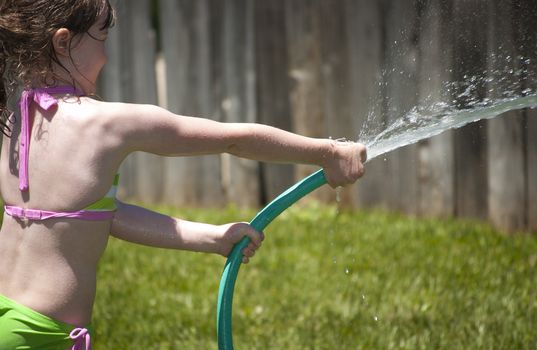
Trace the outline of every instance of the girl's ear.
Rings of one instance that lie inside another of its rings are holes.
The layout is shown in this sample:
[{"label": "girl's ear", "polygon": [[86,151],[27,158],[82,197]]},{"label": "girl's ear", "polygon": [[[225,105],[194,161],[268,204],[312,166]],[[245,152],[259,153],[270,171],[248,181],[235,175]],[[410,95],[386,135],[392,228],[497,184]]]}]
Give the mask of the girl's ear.
[{"label": "girl's ear", "polygon": [[53,45],[55,50],[57,54],[62,56],[69,57],[70,41],[71,43],[72,36],[71,32],[65,28],[59,28],[54,34],[52,40]]}]

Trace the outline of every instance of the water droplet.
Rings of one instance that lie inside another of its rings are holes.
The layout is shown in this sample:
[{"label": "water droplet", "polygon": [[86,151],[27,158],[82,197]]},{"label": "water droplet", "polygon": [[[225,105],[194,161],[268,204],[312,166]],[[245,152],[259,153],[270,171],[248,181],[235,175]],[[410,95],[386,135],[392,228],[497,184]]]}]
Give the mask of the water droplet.
[{"label": "water droplet", "polygon": [[350,272],[349,268],[347,268],[349,267],[345,268],[345,274],[347,274],[347,276]]},{"label": "water droplet", "polygon": [[378,322],[379,319],[378,316],[375,315],[373,318],[375,322]]},{"label": "water droplet", "polygon": [[264,310],[263,306],[259,305],[257,305],[254,309],[254,314],[258,315],[262,314]]},{"label": "water droplet", "polygon": [[339,203],[341,202],[341,195],[342,187],[337,187],[336,190],[336,202]]}]

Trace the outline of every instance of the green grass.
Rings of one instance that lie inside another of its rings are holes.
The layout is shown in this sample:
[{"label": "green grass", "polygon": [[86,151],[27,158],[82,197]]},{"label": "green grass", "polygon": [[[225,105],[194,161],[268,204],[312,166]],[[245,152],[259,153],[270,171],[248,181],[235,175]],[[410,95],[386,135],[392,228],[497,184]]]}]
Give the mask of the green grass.
[{"label": "green grass", "polygon": [[[537,349],[537,238],[522,234],[510,236],[495,231],[488,226],[466,221],[413,219],[376,212],[339,212],[333,207],[312,206],[305,208],[291,208],[267,228],[264,246],[250,264],[242,267],[236,285],[234,303],[234,341],[236,349],[531,349]],[[98,292],[94,315],[96,349],[216,349],[215,319],[218,284],[225,259],[219,256],[142,247],[111,239],[98,273]],[[157,208],[161,211],[189,219],[218,223],[249,220],[255,213],[233,209],[186,211]]]}]

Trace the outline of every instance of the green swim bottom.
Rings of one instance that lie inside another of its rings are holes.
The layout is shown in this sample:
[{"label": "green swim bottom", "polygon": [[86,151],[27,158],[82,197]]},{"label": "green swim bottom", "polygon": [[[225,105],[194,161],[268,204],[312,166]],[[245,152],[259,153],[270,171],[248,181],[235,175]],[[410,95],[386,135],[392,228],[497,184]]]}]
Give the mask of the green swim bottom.
[{"label": "green swim bottom", "polygon": [[1,295],[0,296],[0,349],[8,349],[19,350],[28,349],[51,350],[65,350],[70,348],[76,343],[85,342],[89,342],[89,338],[82,339],[73,337],[73,330],[77,330],[75,335],[79,336],[82,331],[91,332],[85,328],[81,329],[71,325],[52,319]]}]

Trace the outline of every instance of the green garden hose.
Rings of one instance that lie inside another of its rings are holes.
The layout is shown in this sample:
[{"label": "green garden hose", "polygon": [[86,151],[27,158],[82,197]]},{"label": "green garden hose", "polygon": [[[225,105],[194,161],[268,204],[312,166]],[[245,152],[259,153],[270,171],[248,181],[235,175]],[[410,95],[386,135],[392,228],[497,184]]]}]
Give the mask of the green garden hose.
[{"label": "green garden hose", "polygon": [[[243,258],[242,251],[249,243],[249,238],[243,238],[240,242],[235,245],[226,262],[221,278],[218,297],[217,312],[217,330],[218,346],[219,350],[233,350],[232,329],[232,307],[234,287],[239,269]],[[249,224],[258,231],[262,231],[280,214],[290,206],[303,197],[326,183],[325,175],[323,170],[319,170],[292,186],[271,202],[257,214]]]}]

